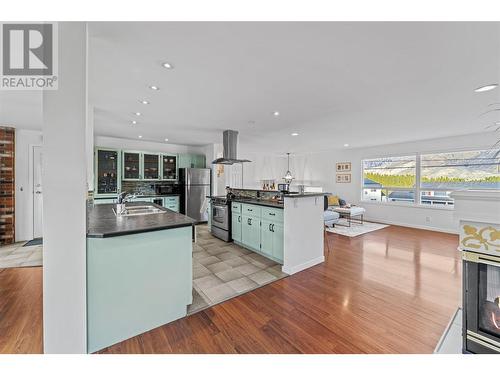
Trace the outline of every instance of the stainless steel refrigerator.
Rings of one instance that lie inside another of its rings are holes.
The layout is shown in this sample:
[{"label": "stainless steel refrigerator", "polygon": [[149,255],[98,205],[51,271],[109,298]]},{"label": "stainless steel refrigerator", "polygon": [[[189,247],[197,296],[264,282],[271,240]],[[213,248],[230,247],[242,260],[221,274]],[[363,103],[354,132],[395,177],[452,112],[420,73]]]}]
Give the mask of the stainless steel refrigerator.
[{"label": "stainless steel refrigerator", "polygon": [[180,212],[190,217],[199,223],[203,222],[207,222],[208,218],[207,206],[208,200],[206,197],[211,195],[211,170],[203,168],[179,168],[179,180],[181,187]]}]

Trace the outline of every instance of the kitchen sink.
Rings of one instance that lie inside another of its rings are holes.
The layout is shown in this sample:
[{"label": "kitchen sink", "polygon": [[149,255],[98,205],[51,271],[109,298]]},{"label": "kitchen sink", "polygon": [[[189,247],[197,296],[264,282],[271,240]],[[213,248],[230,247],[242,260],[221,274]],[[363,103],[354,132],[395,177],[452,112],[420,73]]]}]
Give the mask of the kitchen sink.
[{"label": "kitchen sink", "polygon": [[165,213],[167,211],[165,211],[153,206],[143,205],[137,206],[125,206],[125,210],[120,214],[117,214],[116,208],[113,208],[113,212],[114,212],[116,216],[136,216],[140,215],[159,214]]}]

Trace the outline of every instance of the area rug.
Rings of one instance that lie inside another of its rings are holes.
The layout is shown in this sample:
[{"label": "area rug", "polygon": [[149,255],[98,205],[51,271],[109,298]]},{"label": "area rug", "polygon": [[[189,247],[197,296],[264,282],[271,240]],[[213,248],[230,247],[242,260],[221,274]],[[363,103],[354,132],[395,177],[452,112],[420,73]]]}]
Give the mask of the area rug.
[{"label": "area rug", "polygon": [[0,268],[29,267],[42,266],[42,254],[43,246],[41,245],[24,246],[25,244],[24,242],[20,242],[14,244],[0,247]]},{"label": "area rug", "polygon": [[341,225],[337,224],[332,228],[325,229],[329,232],[338,234],[350,237],[355,237],[363,234],[381,229],[388,227],[388,225],[381,224],[377,223],[367,222],[365,221],[363,224],[352,222],[350,227],[345,226],[343,225],[348,225],[347,219],[342,218],[338,221]]}]

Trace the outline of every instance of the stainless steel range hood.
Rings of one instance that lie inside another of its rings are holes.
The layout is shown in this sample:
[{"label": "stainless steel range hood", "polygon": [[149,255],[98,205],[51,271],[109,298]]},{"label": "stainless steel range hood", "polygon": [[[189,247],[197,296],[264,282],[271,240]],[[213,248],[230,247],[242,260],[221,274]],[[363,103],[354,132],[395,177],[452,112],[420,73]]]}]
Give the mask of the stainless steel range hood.
[{"label": "stainless steel range hood", "polygon": [[223,133],[223,157],[212,161],[212,164],[218,164],[231,165],[237,163],[251,162],[250,160],[242,159],[237,159],[237,148],[238,132],[231,130],[225,130]]}]

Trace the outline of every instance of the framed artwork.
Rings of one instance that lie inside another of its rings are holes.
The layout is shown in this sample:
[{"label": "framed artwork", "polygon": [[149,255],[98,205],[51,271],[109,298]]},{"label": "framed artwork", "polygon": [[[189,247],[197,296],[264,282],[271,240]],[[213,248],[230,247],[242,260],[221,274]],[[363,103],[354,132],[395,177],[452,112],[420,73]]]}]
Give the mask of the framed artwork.
[{"label": "framed artwork", "polygon": [[351,181],[351,174],[349,173],[337,173],[336,176],[336,182],[339,183],[350,183]]},{"label": "framed artwork", "polygon": [[351,162],[339,162],[341,163],[336,163],[336,172],[350,172],[351,170]]}]

